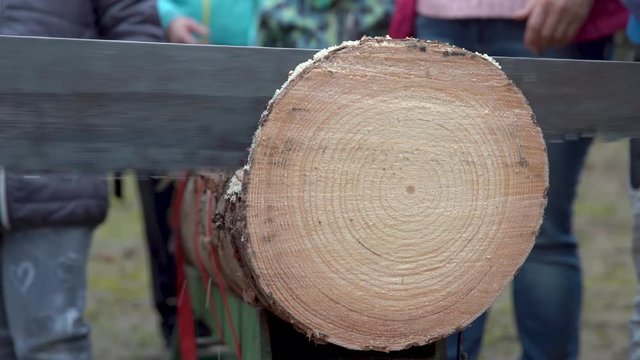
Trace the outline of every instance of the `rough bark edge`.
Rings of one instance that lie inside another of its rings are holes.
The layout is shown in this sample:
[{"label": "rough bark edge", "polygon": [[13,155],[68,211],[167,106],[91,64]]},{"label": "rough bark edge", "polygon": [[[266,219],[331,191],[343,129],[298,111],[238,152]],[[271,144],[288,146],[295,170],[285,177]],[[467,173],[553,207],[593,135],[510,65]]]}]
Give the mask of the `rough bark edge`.
[{"label": "rough bark edge", "polygon": [[[188,183],[184,196],[181,200],[181,236],[185,249],[186,261],[199,270],[204,270],[209,276],[210,284],[219,287],[224,286],[229,293],[242,297],[245,302],[253,304],[255,299],[240,266],[240,262],[228,234],[224,228],[220,226],[224,211],[226,199],[223,194],[234,172],[196,172],[187,175]],[[218,279],[215,269],[215,262],[210,253],[214,252],[218,258],[218,264],[222,279]],[[210,200],[213,200],[211,218],[207,212]],[[185,218],[185,213],[191,213],[194,219]],[[198,232],[198,238],[194,240],[194,231]],[[208,226],[212,226],[212,233],[208,233]]]},{"label": "rough bark edge", "polygon": [[[465,56],[470,55],[486,61],[501,70],[499,63],[488,55],[470,51],[450,44],[437,41],[421,40],[412,38],[398,39],[392,39],[388,37],[365,37],[357,41],[347,41],[340,44],[320,51],[311,59],[298,65],[294,70],[290,72],[287,80],[275,93],[262,114],[258,123],[258,128],[252,140],[246,165],[237,171],[235,177],[229,182],[225,196],[228,200],[226,204],[225,215],[225,227],[228,232],[245,277],[252,288],[257,303],[265,307],[284,320],[290,323],[299,331],[307,335],[309,339],[319,344],[327,343],[329,336],[318,332],[300,322],[285,309],[280,306],[269,293],[263,290],[259,274],[255,270],[249,257],[249,251],[250,235],[247,228],[246,207],[246,201],[247,189],[250,184],[251,166],[252,157],[263,126],[268,120],[272,109],[287,92],[288,88],[296,83],[312,70],[319,64],[327,60],[340,51],[362,45],[387,46],[402,46],[424,52],[428,51],[428,45],[436,45],[443,48],[443,56]],[[401,347],[380,347],[366,346],[361,348],[355,347],[347,347],[354,350],[372,350],[384,352],[397,351],[438,341],[469,326],[474,321],[470,319],[469,323],[464,323],[447,334],[430,338],[426,338],[422,341],[409,343]],[[543,144],[543,153],[547,155],[547,147],[541,130],[528,100],[506,73],[502,72],[510,88],[515,89],[531,113],[531,119]],[[534,238],[539,234],[541,227],[547,202],[547,195],[549,187],[548,165],[545,169],[545,188],[542,200],[540,218]],[[527,257],[525,256],[517,267],[512,277],[496,294],[494,298],[479,314],[486,312],[519,272]],[[529,249],[529,253],[535,243],[535,239]]]}]

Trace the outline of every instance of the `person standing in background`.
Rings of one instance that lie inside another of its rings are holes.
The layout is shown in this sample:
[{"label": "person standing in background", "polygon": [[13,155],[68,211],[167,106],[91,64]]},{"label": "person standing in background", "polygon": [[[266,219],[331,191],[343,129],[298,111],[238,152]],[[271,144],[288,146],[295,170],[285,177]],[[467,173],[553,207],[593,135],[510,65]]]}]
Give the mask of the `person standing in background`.
[{"label": "person standing in background", "polygon": [[[612,35],[625,26],[628,14],[619,0],[420,0],[413,1],[399,0],[398,5],[413,7],[415,36],[423,39],[443,41],[474,51],[495,56],[524,57],[543,57],[606,60],[612,58]],[[517,330],[522,347],[522,359],[533,360],[577,359],[579,348],[579,328],[582,299],[582,281],[577,242],[572,229],[572,209],[580,174],[591,140],[586,138],[561,142],[547,142],[550,186],[548,193],[548,201],[542,226],[531,253],[514,279],[513,292]],[[462,332],[462,349],[472,359],[478,358],[486,317],[486,312]],[[454,335],[447,340],[449,359],[455,359],[458,353],[457,344],[458,337]],[[397,14],[409,18],[407,9],[398,9]],[[402,29],[403,22],[396,17],[393,24]],[[395,32],[392,28],[392,35],[399,37],[406,35]]]},{"label": "person standing in background", "polygon": [[[157,0],[157,9],[166,40],[175,43],[191,44],[204,43],[241,46],[255,45],[260,0]],[[144,216],[144,223],[150,262],[154,303],[160,318],[160,325],[166,347],[170,345],[176,323],[177,310],[176,285],[176,268],[173,250],[173,233],[169,222],[171,206],[175,188],[173,184],[160,174],[149,176],[138,176],[138,185]],[[209,330],[200,322],[197,326],[199,336],[207,334]]]},{"label": "person standing in background", "polygon": [[[636,273],[636,279],[640,283],[640,138],[634,138],[629,140],[629,193],[632,216],[632,257]],[[640,0],[623,0],[624,3],[631,12],[627,26],[626,32],[629,40],[635,46],[634,57],[634,61],[640,61]],[[640,291],[636,296],[634,300],[632,313],[630,321],[630,349],[629,358],[632,360],[640,360]]]},{"label": "person standing in background", "polygon": [[[55,173],[23,174],[1,170],[0,175],[0,218],[2,226],[0,232],[0,267],[2,271],[2,286],[0,290],[0,359],[36,360],[41,359],[72,360],[91,360],[90,327],[85,320],[87,262],[93,230],[105,219],[109,203],[106,176]],[[153,0],[1,0],[0,5],[0,35],[140,41],[161,41],[162,32]]]},{"label": "person standing in background", "polygon": [[260,8],[260,0],[158,0],[158,9],[162,25],[167,33],[167,37],[170,42],[191,44],[200,43],[206,43],[220,45],[234,45],[239,46],[254,45],[256,41],[258,12]]},{"label": "person standing in background", "polygon": [[627,35],[630,41],[634,44],[636,48],[635,55],[635,60],[638,61],[640,56],[639,50],[640,48],[640,0],[623,0],[624,4],[629,9],[630,13],[629,19],[626,30]]},{"label": "person standing in background", "polygon": [[176,321],[177,311],[177,303],[176,290],[177,284],[175,262],[171,243],[173,234],[170,224],[170,212],[174,191],[173,183],[161,177],[142,174],[136,174],[139,194],[143,213],[143,220],[149,259],[149,267],[151,278],[151,287],[154,305],[159,317],[160,330],[163,337],[165,348],[170,346]]}]

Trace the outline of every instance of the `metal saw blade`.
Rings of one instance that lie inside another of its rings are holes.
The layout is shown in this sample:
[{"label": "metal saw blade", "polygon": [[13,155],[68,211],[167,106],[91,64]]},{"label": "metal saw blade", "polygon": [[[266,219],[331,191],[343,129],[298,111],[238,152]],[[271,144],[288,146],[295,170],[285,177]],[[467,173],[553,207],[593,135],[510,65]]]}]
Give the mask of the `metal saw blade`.
[{"label": "metal saw blade", "polygon": [[[311,58],[316,50],[126,42],[0,36],[0,164],[6,168],[20,170],[69,170],[91,172],[102,172],[116,169],[163,170],[234,168],[242,166],[260,115],[269,100],[296,65]],[[640,82],[640,63],[513,58],[498,58],[498,62],[506,73],[520,88],[529,101],[546,136],[556,138],[604,133],[628,137],[640,135],[640,103],[634,90]]]}]

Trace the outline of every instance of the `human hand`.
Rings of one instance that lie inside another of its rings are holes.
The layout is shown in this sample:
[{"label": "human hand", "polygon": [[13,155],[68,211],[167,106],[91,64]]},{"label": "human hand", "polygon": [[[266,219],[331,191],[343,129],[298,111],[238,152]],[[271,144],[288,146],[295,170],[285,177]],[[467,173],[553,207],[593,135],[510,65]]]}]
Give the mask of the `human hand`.
[{"label": "human hand", "polygon": [[193,35],[207,36],[208,32],[207,28],[193,19],[188,17],[178,17],[170,23],[167,33],[169,41],[173,43],[177,43],[194,44],[199,43]]},{"label": "human hand", "polygon": [[547,49],[568,44],[573,40],[584,23],[591,10],[594,0],[529,0],[528,4],[522,11],[517,14],[517,19],[523,20],[527,21],[526,29],[524,39],[525,46],[534,52],[538,54]]}]

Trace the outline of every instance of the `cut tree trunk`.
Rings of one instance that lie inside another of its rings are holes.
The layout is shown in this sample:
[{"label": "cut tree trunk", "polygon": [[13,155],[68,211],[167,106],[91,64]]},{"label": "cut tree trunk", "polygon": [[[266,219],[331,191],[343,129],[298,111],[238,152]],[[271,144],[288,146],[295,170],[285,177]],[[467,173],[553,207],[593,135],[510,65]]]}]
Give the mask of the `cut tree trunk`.
[{"label": "cut tree trunk", "polygon": [[[208,174],[194,178],[204,184],[197,194],[214,200],[213,230],[201,229],[200,242],[220,250],[221,262],[229,263],[225,281],[248,300],[267,308],[318,342],[329,342],[353,349],[396,350],[432,342],[466,326],[493,303],[528,255],[542,220],[548,182],[546,149],[540,130],[523,95],[490,58],[437,42],[367,38],[322,51],[311,61],[298,67],[264,111],[246,166],[233,176]],[[232,244],[236,257],[230,256]]]},{"label": "cut tree trunk", "polygon": [[[224,187],[231,177],[229,173],[200,173],[199,175],[189,177],[187,181],[181,207],[181,237],[185,252],[187,261],[203,272],[209,274],[213,284],[218,285],[219,278],[216,273],[217,266],[224,286],[234,294],[253,304],[255,297],[243,274],[235,255],[232,243],[225,229],[220,226],[214,216],[220,217],[224,211],[227,198],[223,196],[225,189]],[[218,265],[214,260],[214,252],[217,257]]]}]

